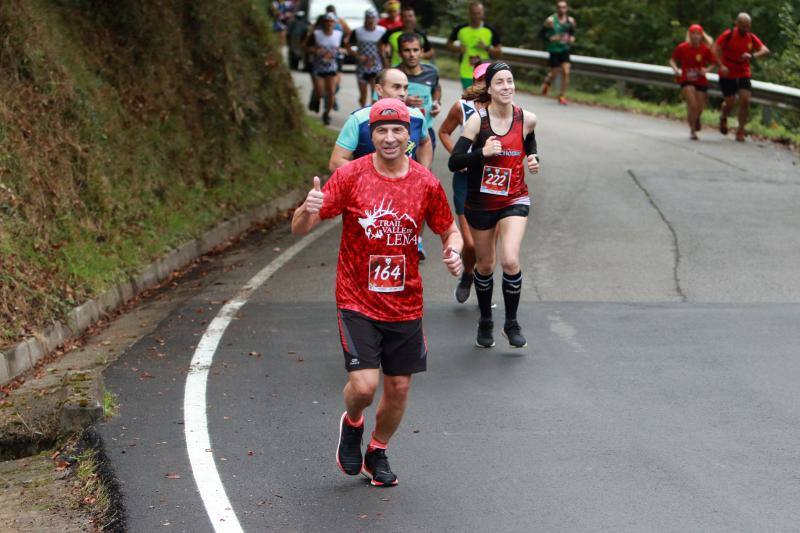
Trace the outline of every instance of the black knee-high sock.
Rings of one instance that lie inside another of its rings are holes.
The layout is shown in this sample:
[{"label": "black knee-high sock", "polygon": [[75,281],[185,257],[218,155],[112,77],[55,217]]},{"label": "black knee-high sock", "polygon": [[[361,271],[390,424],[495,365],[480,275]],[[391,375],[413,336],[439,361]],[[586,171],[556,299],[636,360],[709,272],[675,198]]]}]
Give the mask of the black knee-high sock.
[{"label": "black knee-high sock", "polygon": [[517,311],[519,304],[521,294],[522,280],[522,274],[521,271],[516,274],[509,274],[503,273],[502,290],[504,299],[506,322],[516,319]]},{"label": "black knee-high sock", "polygon": [[492,315],[491,307],[493,288],[493,273],[485,276],[480,273],[476,269],[474,272],[474,282],[476,294],[478,301],[482,320],[483,319],[491,319]]}]

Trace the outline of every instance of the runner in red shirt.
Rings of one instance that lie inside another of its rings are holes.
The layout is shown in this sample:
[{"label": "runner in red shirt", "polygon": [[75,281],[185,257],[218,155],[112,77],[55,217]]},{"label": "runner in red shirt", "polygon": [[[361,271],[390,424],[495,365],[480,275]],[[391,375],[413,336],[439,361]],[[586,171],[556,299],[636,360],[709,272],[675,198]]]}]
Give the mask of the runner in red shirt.
[{"label": "runner in red shirt", "polygon": [[384,6],[387,16],[379,20],[378,24],[386,28],[388,32],[401,28],[403,25],[401,14],[401,2],[397,0],[388,0]]},{"label": "runner in red shirt", "polygon": [[498,236],[501,244],[502,288],[505,306],[505,323],[503,332],[512,347],[521,348],[527,345],[516,316],[521,294],[522,278],[519,259],[520,248],[524,235],[530,203],[525,178],[525,167],[532,173],[539,172],[539,167],[534,130],[537,116],[514,105],[513,100],[515,92],[514,79],[510,67],[505,62],[493,62],[485,73],[485,89],[478,101],[488,101],[487,106],[479,110],[467,120],[462,133],[450,156],[449,167],[453,172],[466,168],[468,173],[468,189],[465,207],[465,215],[474,239],[476,255],[474,282],[481,313],[476,341],[477,346],[488,348],[494,346],[491,304],[495,263],[495,249]]},{"label": "runner in red shirt", "polygon": [[[294,213],[291,230],[296,234],[306,234],[323,219],[343,215],[343,228],[337,272],[336,293],[340,333],[349,380],[344,389],[346,412],[341,416],[337,460],[340,469],[348,475],[364,474],[376,486],[396,486],[397,479],[390,469],[385,451],[389,440],[401,422],[405,409],[412,374],[426,370],[427,348],[422,327],[423,303],[417,243],[424,222],[442,238],[443,247],[442,260],[452,275],[458,276],[462,269],[460,253],[463,243],[451,213],[445,193],[437,178],[424,167],[405,156],[409,135],[410,117],[408,108],[399,99],[387,98],[374,103],[370,112],[370,124],[376,152],[357,159],[336,170],[323,189],[317,177],[305,201]],[[364,411],[372,402],[379,380],[379,368],[383,369],[383,395],[377,410],[375,430],[363,459],[361,447],[364,428]]]},{"label": "runner in red shirt", "polygon": [[708,82],[706,75],[709,66],[718,62],[708,46],[714,42],[704,31],[700,24],[693,24],[688,29],[686,41],[681,43],[674,49],[669,63],[675,73],[678,82],[687,105],[687,118],[690,128],[690,137],[693,141],[698,139],[697,133],[701,128],[701,115],[708,100]]},{"label": "runner in red shirt", "polygon": [[712,49],[716,57],[721,58],[721,64],[719,72],[719,83],[724,99],[720,115],[720,132],[724,135],[728,132],[727,118],[734,106],[738,93],[739,101],[738,124],[736,136],[737,141],[744,142],[746,135],[745,128],[748,118],[751,93],[751,73],[750,62],[755,59],[769,54],[769,50],[756,35],[750,32],[751,26],[751,17],[746,13],[740,13],[737,17],[735,26],[725,31],[719,36]]}]

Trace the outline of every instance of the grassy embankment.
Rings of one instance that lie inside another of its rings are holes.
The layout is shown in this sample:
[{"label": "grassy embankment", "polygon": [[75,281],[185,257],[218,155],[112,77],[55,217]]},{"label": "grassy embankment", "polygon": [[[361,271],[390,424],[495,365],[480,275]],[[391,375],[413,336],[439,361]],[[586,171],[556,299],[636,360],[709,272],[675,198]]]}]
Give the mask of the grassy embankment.
[{"label": "grassy embankment", "polygon": [[[581,103],[634,112],[647,115],[663,117],[684,121],[686,117],[686,108],[683,102],[674,103],[668,102],[657,103],[644,101],[629,96],[619,95],[616,88],[609,88],[601,92],[588,92],[572,89],[568,91],[567,96],[571,101]],[[749,132],[759,137],[782,143],[800,146],[800,132],[790,130],[781,125],[776,124],[768,125],[764,124],[760,113],[753,111],[747,127]],[[437,57],[436,63],[443,77],[458,79],[458,64],[452,57]],[[714,109],[706,109],[702,116],[703,124],[714,128],[718,128],[719,112]],[[518,80],[517,87],[524,91],[538,94],[540,85]],[[729,118],[729,127],[734,128],[738,125],[734,115]]]},{"label": "grassy embankment", "polygon": [[222,219],[258,205],[325,168],[331,133],[307,121],[274,45],[262,4],[253,0],[212,1],[108,2],[97,0],[6,0],[0,4],[0,185],[0,348],[50,322],[190,237],[198,235]]}]

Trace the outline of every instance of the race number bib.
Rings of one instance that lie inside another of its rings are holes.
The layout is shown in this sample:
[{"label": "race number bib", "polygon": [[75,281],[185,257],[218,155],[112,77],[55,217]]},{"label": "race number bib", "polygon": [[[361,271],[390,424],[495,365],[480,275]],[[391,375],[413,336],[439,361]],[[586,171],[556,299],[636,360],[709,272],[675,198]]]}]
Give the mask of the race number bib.
[{"label": "race number bib", "polygon": [[693,81],[697,80],[699,77],[699,73],[698,69],[697,69],[692,68],[687,70],[687,79]]},{"label": "race number bib", "polygon": [[380,255],[371,255],[369,261],[369,290],[383,293],[404,291],[405,286],[405,255],[386,256]]},{"label": "race number bib", "polygon": [[480,192],[485,193],[503,196],[508,196],[511,177],[511,169],[488,166],[484,166],[481,183]]}]

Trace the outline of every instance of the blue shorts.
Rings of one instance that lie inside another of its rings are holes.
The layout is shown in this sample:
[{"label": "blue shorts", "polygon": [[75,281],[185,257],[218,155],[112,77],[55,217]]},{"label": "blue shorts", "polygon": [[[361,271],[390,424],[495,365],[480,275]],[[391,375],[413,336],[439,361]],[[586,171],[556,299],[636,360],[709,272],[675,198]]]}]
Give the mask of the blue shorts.
[{"label": "blue shorts", "polygon": [[457,215],[464,215],[465,203],[467,195],[468,183],[468,174],[465,172],[455,172],[453,175],[453,199],[454,209]]}]

